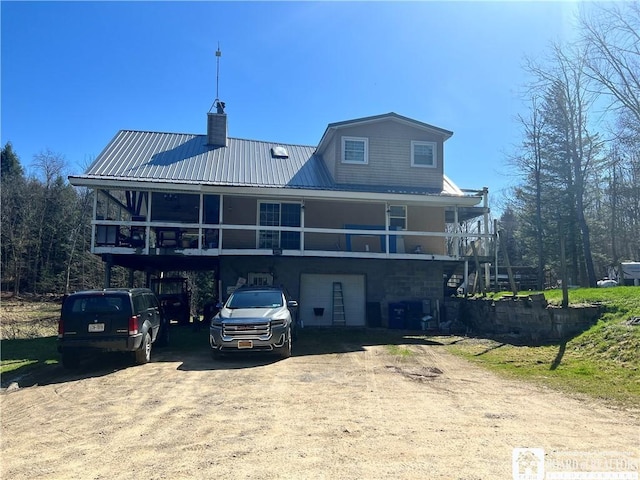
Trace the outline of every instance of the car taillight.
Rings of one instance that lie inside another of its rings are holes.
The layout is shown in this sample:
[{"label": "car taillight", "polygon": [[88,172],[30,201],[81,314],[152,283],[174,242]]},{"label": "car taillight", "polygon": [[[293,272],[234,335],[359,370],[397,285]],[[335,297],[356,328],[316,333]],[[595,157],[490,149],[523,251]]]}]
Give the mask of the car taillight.
[{"label": "car taillight", "polygon": [[129,320],[129,335],[134,335],[138,334],[138,316],[131,316]]},{"label": "car taillight", "polygon": [[61,317],[58,322],[58,338],[62,338],[64,334],[64,330],[63,321]]}]

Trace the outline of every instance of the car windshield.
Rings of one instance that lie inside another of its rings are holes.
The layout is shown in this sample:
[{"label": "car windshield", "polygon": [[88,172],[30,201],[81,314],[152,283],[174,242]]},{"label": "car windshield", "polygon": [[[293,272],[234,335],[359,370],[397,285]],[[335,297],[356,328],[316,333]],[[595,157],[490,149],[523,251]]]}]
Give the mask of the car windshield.
[{"label": "car windshield", "polygon": [[274,308],[282,306],[282,293],[275,291],[244,291],[240,292],[235,292],[229,300],[226,306],[231,309],[248,308]]}]

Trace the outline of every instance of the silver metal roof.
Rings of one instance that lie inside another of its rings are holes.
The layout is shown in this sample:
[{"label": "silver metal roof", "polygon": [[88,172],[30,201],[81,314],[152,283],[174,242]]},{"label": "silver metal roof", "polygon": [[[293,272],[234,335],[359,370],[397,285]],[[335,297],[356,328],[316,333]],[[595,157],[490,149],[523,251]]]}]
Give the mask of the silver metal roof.
[{"label": "silver metal roof", "polygon": [[[207,144],[207,135],[181,134],[123,130],[119,132],[83,175],[76,178],[101,178],[113,180],[129,180],[155,182],[192,183],[208,185],[259,187],[274,187],[330,189],[335,186],[322,160],[314,155],[315,147],[228,138],[226,147],[215,147]],[[271,156],[274,147],[285,147],[288,158]]]},{"label": "silver metal roof", "polygon": [[[464,193],[445,175],[442,191],[413,187],[403,187],[388,185],[335,184],[321,157],[315,154],[316,147],[231,138],[227,138],[227,145],[223,147],[207,145],[207,135],[169,133],[123,130],[118,132],[83,175],[69,176],[73,185],[89,185],[108,181],[182,184],[231,187],[279,188],[386,194],[445,196],[465,197]],[[289,156],[273,155],[273,151],[282,152],[281,146]]]}]

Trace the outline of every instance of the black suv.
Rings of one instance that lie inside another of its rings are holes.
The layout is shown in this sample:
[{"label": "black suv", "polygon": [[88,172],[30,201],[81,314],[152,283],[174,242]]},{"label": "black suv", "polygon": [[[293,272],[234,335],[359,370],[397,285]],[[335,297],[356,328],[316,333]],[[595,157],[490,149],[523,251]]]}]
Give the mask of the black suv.
[{"label": "black suv", "polygon": [[156,341],[159,345],[168,343],[169,324],[162,313],[160,305],[155,295],[149,288],[111,288],[102,290],[92,290],[73,293],[65,299],[62,306],[58,329],[58,350],[61,354],[63,367],[70,368],[77,366],[82,354],[115,351],[132,352],[135,364],[144,364],[150,360],[151,346]]}]

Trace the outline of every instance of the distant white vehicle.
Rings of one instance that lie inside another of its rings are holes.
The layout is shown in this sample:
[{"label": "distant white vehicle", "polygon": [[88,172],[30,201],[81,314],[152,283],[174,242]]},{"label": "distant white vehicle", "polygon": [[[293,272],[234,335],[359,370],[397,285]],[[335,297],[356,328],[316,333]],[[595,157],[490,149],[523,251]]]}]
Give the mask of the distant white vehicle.
[{"label": "distant white vehicle", "polygon": [[597,286],[602,288],[609,287],[614,287],[618,285],[618,282],[614,280],[610,279],[604,279],[597,281]]}]

